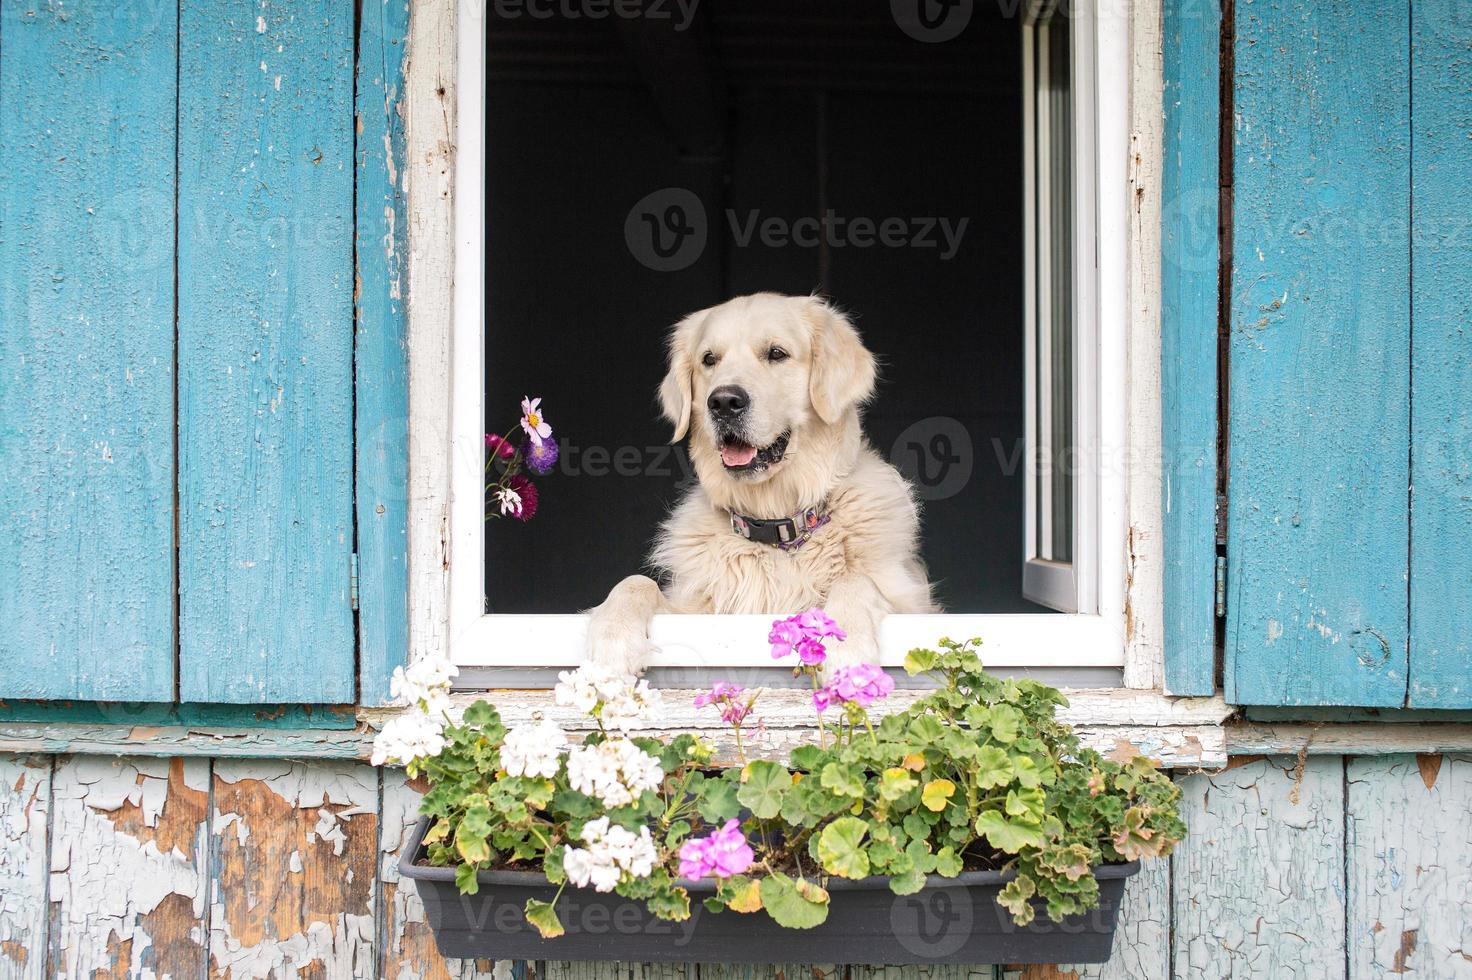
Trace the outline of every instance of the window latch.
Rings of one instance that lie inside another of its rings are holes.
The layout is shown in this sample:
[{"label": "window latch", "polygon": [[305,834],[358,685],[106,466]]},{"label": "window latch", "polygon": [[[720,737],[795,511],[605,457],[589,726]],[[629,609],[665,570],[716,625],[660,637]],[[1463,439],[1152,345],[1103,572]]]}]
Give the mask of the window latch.
[{"label": "window latch", "polygon": [[1214,587],[1215,605],[1215,617],[1220,618],[1225,618],[1226,612],[1226,570],[1227,560],[1225,555],[1217,555],[1215,561]]}]

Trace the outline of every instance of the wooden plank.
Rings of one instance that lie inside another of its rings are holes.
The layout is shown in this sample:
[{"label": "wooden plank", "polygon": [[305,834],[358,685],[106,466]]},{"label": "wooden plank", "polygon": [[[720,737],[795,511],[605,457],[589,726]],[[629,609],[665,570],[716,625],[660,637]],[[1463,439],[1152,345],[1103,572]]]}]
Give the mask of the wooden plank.
[{"label": "wooden plank", "polygon": [[51,778],[51,760],[39,757],[0,755],[0,975],[15,980],[40,980],[47,976],[46,951],[47,907],[47,834]]},{"label": "wooden plank", "polygon": [[361,704],[387,703],[389,676],[404,661],[408,647],[407,503],[408,499],[408,382],[406,265],[408,221],[405,190],[405,142],[402,106],[409,13],[408,0],[383,0],[363,4],[358,31],[355,260],[357,265],[355,363],[356,484],[359,587],[358,626]]},{"label": "wooden plank", "polygon": [[107,726],[260,727],[278,729],[351,729],[357,724],[354,708],[343,705],[234,705],[137,702],[52,701],[0,701],[0,722],[36,722]]},{"label": "wooden plank", "polygon": [[181,5],[179,133],[179,296],[180,690],[183,701],[344,703],[354,699],[354,633],[348,581],[353,543],[352,442],[353,3],[331,0],[259,7],[216,0],[187,0]]},{"label": "wooden plank", "polygon": [[1409,350],[1409,67],[1406,49],[1408,3],[1301,0],[1260,0],[1237,10],[1232,309],[1231,314],[1229,588],[1225,678],[1227,701],[1246,704],[1323,704],[1401,706],[1406,691],[1407,641]]},{"label": "wooden plank", "polygon": [[1472,577],[1472,403],[1467,394],[1472,388],[1472,234],[1467,228],[1468,190],[1472,185],[1472,155],[1468,151],[1468,134],[1472,132],[1472,19],[1463,0],[1420,0],[1411,7],[1411,69],[1414,94],[1411,194],[1412,330],[1410,673],[1409,706],[1433,708],[1472,708],[1472,605],[1467,602],[1466,584]]},{"label": "wooden plank", "polygon": [[379,977],[392,980],[506,980],[512,964],[480,960],[447,959],[440,956],[413,884],[405,885],[398,872],[398,863],[409,832],[417,821],[420,791],[408,784],[401,769],[383,769],[382,774],[382,796],[379,870],[381,885],[380,925],[377,931],[379,952]]},{"label": "wooden plank", "polygon": [[1305,978],[1311,980],[1344,974],[1344,791],[1341,759],[1276,757],[1251,761],[1221,773],[1194,775],[1181,781],[1184,794],[1182,815],[1191,831],[1172,856],[1174,960],[1176,976]]},{"label": "wooden plank", "polygon": [[174,334],[173,243],[175,68],[174,8],[150,7],[146,17],[113,16],[111,6],[0,6],[5,52],[0,64],[0,148],[6,171],[0,198],[0,384],[0,451],[7,473],[0,485],[0,620],[7,624],[0,641],[0,696],[44,698],[84,697],[171,700],[174,692],[173,451]]},{"label": "wooden plank", "polygon": [[1291,753],[1305,752],[1311,755],[1378,755],[1411,752],[1472,752],[1472,726],[1464,724],[1404,723],[1362,723],[1336,724],[1320,723],[1233,723],[1226,727],[1227,750],[1232,755]]},{"label": "wooden plank", "polygon": [[204,914],[207,891],[206,856],[206,818],[210,763],[201,759],[114,759],[80,756],[57,761],[53,785],[50,896],[50,976],[71,978],[167,976],[202,977],[206,952],[199,923]]},{"label": "wooden plank", "polygon": [[1217,7],[1180,0],[1164,0],[1164,162],[1162,178],[1161,311],[1165,688],[1175,694],[1208,695],[1214,692],[1217,453],[1217,389],[1219,134],[1220,11]]},{"label": "wooden plank", "polygon": [[145,724],[100,725],[25,723],[0,723],[0,752],[33,752],[47,754],[85,753],[99,755],[162,757],[187,756],[244,759],[312,759],[367,760],[371,757],[372,731],[332,729],[277,729],[254,727],[157,727]]},{"label": "wooden plank", "polygon": [[1406,755],[1349,760],[1347,810],[1350,842],[1348,871],[1350,980],[1404,974],[1420,978],[1467,977],[1472,971],[1472,943],[1468,942],[1467,901],[1472,892],[1472,828],[1466,817],[1472,806],[1472,756]]},{"label": "wooden plank", "polygon": [[376,968],[375,942],[378,808],[378,781],[375,769],[359,763],[221,760],[215,765],[210,829],[212,850],[209,923],[210,977],[242,978],[305,974],[332,977],[371,976]]},{"label": "wooden plank", "polygon": [[698,980],[847,980],[848,967],[834,964],[777,964],[771,965],[749,964],[701,963],[695,965]]}]

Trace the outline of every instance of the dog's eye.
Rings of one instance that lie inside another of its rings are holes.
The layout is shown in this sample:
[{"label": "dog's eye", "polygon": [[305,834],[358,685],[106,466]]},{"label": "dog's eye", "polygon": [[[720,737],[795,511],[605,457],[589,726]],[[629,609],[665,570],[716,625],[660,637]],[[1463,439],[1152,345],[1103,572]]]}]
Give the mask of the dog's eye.
[{"label": "dog's eye", "polygon": [[711,367],[715,365],[717,361],[716,355],[710,351],[704,353],[702,360],[702,364],[707,367]]},{"label": "dog's eye", "polygon": [[768,350],[767,355],[769,362],[777,363],[786,360],[790,355],[780,347],[773,346]]}]

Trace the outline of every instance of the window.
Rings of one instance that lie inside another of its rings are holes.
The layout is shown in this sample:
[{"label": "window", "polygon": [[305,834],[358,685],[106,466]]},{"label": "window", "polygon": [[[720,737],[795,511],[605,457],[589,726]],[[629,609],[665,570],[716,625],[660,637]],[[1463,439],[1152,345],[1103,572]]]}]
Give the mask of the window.
[{"label": "window", "polygon": [[[1104,464],[1124,443],[1123,260],[1096,268],[1094,235],[1124,236],[1125,24],[1097,28],[1088,8],[1040,11],[1023,22],[977,7],[976,20],[955,41],[929,45],[904,38],[881,3],[799,11],[771,0],[727,0],[701,5],[692,32],[662,31],[658,25],[548,19],[488,24],[502,34],[487,53],[484,34],[461,35],[453,379],[451,651],[462,667],[521,667],[577,664],[585,622],[574,610],[596,604],[619,578],[640,570],[642,553],[685,475],[650,396],[662,373],[663,335],[678,316],[745,292],[822,290],[855,315],[890,380],[865,418],[870,439],[916,482],[926,508],[925,556],[950,615],[889,617],[880,637],[886,664],[942,634],[983,636],[989,666],[1115,668],[1123,663],[1123,477]],[[540,395],[564,443],[564,461],[544,485],[542,510],[532,525],[485,528],[482,519],[482,432],[504,425],[521,395]],[[767,665],[764,637],[771,617],[663,616],[654,623],[655,666]],[[704,250],[682,270],[659,268],[670,254],[634,255],[626,230],[642,200],[676,188],[701,208]],[[1108,49],[1115,106],[1098,131],[1113,149],[1108,175],[1094,147],[1095,44]],[[907,247],[886,252],[834,234],[832,216],[905,230]],[[809,245],[798,218],[829,215]],[[486,24],[483,7],[473,4],[461,23]]]}]

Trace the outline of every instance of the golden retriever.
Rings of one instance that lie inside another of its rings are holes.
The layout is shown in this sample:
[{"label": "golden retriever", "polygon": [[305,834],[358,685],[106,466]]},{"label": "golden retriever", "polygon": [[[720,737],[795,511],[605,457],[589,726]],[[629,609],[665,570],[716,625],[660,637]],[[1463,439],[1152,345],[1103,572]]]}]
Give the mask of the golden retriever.
[{"label": "golden retriever", "polygon": [[919,512],[909,483],[870,446],[861,431],[860,408],[873,393],[877,378],[876,361],[847,317],[820,298],[761,293],[734,299],[687,317],[675,326],[670,337],[668,371],[658,392],[664,414],[674,427],[673,443],[690,436],[689,452],[698,481],[663,526],[649,562],[667,585],[641,575],[626,577],[589,616],[588,659],[623,672],[640,673],[648,660],[650,617],[660,612],[790,614],[819,605],[848,632],[848,641],[836,646],[829,663],[877,662],[879,626],[885,614],[936,612],[927,575],[918,553]]}]

